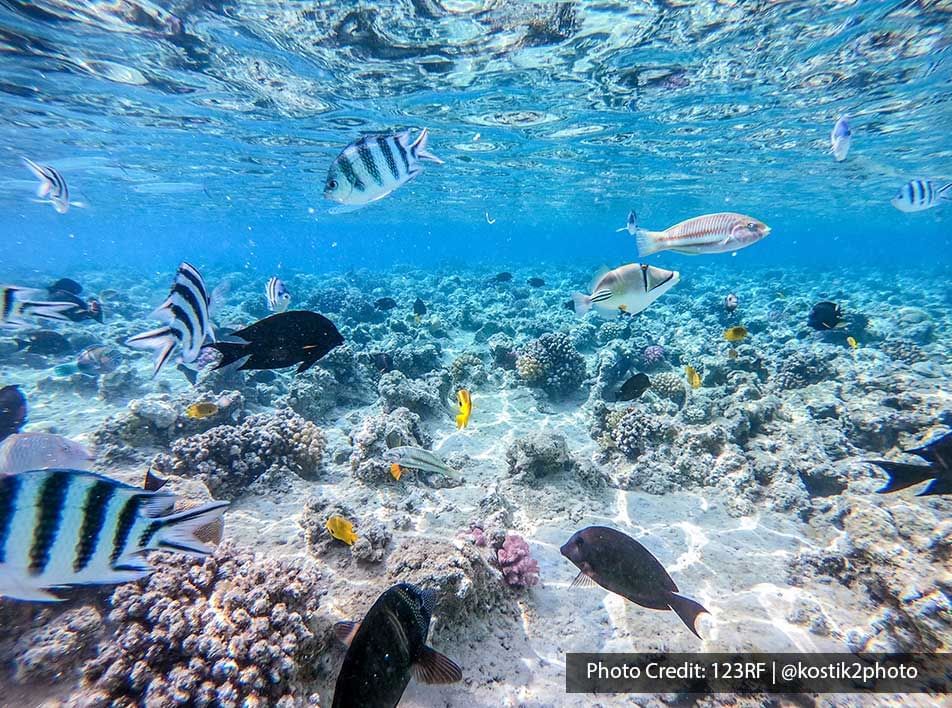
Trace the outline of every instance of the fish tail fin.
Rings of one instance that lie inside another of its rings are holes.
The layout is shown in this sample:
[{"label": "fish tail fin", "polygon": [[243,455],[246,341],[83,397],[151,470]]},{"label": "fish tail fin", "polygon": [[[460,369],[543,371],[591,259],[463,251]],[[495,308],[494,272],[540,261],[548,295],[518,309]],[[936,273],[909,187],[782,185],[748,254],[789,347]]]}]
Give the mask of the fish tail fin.
[{"label": "fish tail fin", "polygon": [[675,612],[686,626],[700,639],[701,637],[696,628],[696,624],[698,616],[703,613],[710,614],[701,604],[687,597],[672,592],[669,596],[668,600],[670,608]]},{"label": "fish tail fin", "polygon": [[577,292],[572,295],[575,314],[580,317],[586,314],[592,308],[591,297],[580,292]]},{"label": "fish tail fin", "polygon": [[937,192],[939,199],[947,201],[952,201],[952,182],[951,182],[944,185],[937,190]]},{"label": "fish tail fin", "polygon": [[170,357],[177,343],[176,339],[172,335],[169,327],[161,327],[129,338],[124,342],[128,346],[139,349],[151,349],[156,351],[152,377],[155,377]]},{"label": "fish tail fin", "polygon": [[945,495],[952,494],[952,479],[936,478],[921,492],[916,496]]},{"label": "fish tail fin", "polygon": [[427,128],[423,128],[420,133],[410,147],[411,154],[418,160],[425,160],[441,164],[445,162],[428,151],[427,144],[429,135]]},{"label": "fish tail fin", "polygon": [[24,301],[22,304],[23,312],[32,316],[45,319],[52,319],[64,321],[70,320],[64,313],[76,307],[75,303],[63,302],[52,302]]},{"label": "fish tail fin", "polygon": [[898,491],[936,477],[937,473],[933,467],[927,465],[902,463],[883,460],[885,461],[867,461],[880,467],[890,476],[887,482],[882,488],[875,491],[882,494]]},{"label": "fish tail fin", "polygon": [[188,366],[183,363],[176,368],[182,373],[192,386],[196,385],[198,378],[198,371]]},{"label": "fish tail fin", "polygon": [[616,229],[616,232],[620,232],[627,231],[631,235],[636,235],[637,231],[638,231],[637,224],[636,212],[633,210],[629,212],[626,225],[620,228]]},{"label": "fish tail fin", "polygon": [[644,229],[636,228],[634,234],[636,238],[637,249],[640,257],[644,257],[666,249],[659,239],[660,232],[655,232]]},{"label": "fish tail fin", "polygon": [[212,553],[214,549],[207,543],[202,541],[198,536],[205,528],[220,520],[224,509],[229,505],[229,501],[214,501],[194,508],[179,512],[156,520],[161,526],[149,547],[177,551],[191,555],[203,556]]}]

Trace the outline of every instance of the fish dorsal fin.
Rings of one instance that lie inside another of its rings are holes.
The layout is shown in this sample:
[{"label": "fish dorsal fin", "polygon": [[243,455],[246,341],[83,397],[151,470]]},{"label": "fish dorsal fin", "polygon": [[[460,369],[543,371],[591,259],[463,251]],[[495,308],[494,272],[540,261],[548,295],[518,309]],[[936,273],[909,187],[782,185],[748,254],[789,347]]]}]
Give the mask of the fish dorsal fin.
[{"label": "fish dorsal fin", "polygon": [[570,587],[575,588],[592,588],[597,586],[594,580],[583,572],[579,572],[577,576],[573,580]]},{"label": "fish dorsal fin", "polygon": [[421,682],[431,684],[445,684],[459,682],[462,678],[462,670],[458,665],[446,656],[428,646],[424,646],[420,656],[411,668],[414,677]]},{"label": "fish dorsal fin", "polygon": [[361,623],[353,621],[341,621],[334,624],[334,633],[338,640],[349,647],[352,643],[353,639],[360,627]]},{"label": "fish dorsal fin", "polygon": [[594,276],[590,284],[589,289],[590,292],[594,291],[596,287],[605,275],[610,272],[611,269],[607,266],[603,264],[603,265],[599,267]]},{"label": "fish dorsal fin", "polygon": [[146,473],[143,485],[143,488],[148,491],[157,491],[166,485],[168,481],[167,479],[161,477],[150,468],[149,468]]}]

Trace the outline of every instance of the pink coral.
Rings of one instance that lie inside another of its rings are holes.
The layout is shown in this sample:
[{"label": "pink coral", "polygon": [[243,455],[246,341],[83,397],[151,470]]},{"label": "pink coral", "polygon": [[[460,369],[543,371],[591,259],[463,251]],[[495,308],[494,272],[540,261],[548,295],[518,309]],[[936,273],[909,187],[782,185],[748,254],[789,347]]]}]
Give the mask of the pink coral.
[{"label": "pink coral", "polygon": [[664,359],[665,353],[664,347],[660,345],[652,345],[645,347],[643,353],[643,359],[645,366],[650,367],[659,363]]},{"label": "pink coral", "polygon": [[511,533],[507,533],[502,544],[497,550],[496,563],[503,575],[505,582],[511,587],[527,588],[536,585],[539,581],[540,568],[537,561],[531,557],[529,545],[521,536]]},{"label": "pink coral", "polygon": [[460,531],[457,535],[457,537],[469,540],[477,547],[486,547],[488,543],[484,530],[479,524],[472,522],[468,531]]}]

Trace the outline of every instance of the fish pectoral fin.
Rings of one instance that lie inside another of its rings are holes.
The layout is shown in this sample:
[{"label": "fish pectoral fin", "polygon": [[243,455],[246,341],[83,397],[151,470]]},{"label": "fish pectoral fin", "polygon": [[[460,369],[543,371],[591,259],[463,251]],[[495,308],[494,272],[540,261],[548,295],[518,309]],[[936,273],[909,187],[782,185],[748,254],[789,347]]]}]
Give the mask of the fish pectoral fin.
[{"label": "fish pectoral fin", "polygon": [[594,580],[583,572],[579,572],[577,576],[573,580],[570,587],[575,588],[592,588],[597,586]]},{"label": "fish pectoral fin", "polygon": [[354,637],[361,626],[361,622],[349,621],[341,621],[334,624],[334,632],[337,639],[347,646],[350,646]]},{"label": "fish pectoral fin", "polygon": [[411,667],[412,674],[418,681],[431,684],[445,684],[459,682],[462,678],[462,670],[456,663],[443,654],[428,646],[424,646],[420,657]]}]

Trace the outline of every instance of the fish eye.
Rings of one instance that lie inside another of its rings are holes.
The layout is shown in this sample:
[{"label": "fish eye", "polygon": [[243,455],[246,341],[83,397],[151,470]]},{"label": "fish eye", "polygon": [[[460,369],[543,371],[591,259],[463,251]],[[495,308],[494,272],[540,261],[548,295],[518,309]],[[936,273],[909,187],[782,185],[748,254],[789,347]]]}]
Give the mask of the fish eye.
[{"label": "fish eye", "polygon": [[327,188],[332,190],[337,188],[338,184],[336,180],[330,179],[332,180],[328,180],[327,184]]},{"label": "fish eye", "polygon": [[747,228],[752,230],[755,229],[755,225],[754,222],[748,222],[747,224]]}]

